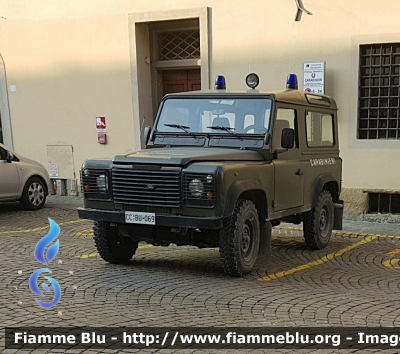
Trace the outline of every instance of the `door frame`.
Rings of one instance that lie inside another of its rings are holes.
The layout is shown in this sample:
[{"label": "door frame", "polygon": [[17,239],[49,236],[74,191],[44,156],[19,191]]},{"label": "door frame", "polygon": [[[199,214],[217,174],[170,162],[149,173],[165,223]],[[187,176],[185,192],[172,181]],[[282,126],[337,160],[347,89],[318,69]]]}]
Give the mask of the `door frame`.
[{"label": "door frame", "polygon": [[[140,137],[142,128],[147,125],[151,126],[158,108],[158,98],[157,96],[159,79],[158,74],[159,70],[178,68],[201,68],[201,83],[202,89],[206,89],[210,88],[210,61],[211,55],[210,51],[211,35],[211,9],[207,7],[196,8],[164,11],[160,11],[129,14],[128,18],[129,24],[129,39],[132,92],[133,123],[134,149],[141,149],[141,144]],[[171,60],[162,64],[151,65],[151,49],[150,32],[149,28],[152,24],[175,20],[188,20],[198,19],[200,35],[200,59],[188,60],[179,60],[180,63]]]}]

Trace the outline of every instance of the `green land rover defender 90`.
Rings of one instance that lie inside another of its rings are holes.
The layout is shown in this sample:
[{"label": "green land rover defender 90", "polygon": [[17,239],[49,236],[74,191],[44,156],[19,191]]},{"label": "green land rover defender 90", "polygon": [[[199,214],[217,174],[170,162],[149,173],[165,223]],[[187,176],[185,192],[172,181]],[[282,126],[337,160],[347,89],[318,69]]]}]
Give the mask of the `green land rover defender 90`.
[{"label": "green land rover defender 90", "polygon": [[312,249],[321,249],[328,244],[333,229],[342,229],[343,203],[340,199],[342,161],[339,154],[336,102],[331,97],[298,91],[296,75],[289,75],[287,89],[281,92],[260,92],[254,89],[259,78],[253,73],[246,80],[252,89],[244,92],[230,92],[225,89],[225,78],[217,77],[216,90],[169,94],[162,99],[153,129],[146,127],[142,134],[144,149],[125,155],[119,155],[110,160],[86,160],[81,169],[81,186],[84,196],[84,207],[77,210],[81,218],[94,220],[94,239],[99,255],[109,263],[122,263],[131,260],[141,241],[159,246],[178,245],[192,245],[200,247],[218,247],[224,272],[232,276],[243,276],[251,272],[258,255],[270,252],[272,227],[283,221],[303,225],[305,243]]}]

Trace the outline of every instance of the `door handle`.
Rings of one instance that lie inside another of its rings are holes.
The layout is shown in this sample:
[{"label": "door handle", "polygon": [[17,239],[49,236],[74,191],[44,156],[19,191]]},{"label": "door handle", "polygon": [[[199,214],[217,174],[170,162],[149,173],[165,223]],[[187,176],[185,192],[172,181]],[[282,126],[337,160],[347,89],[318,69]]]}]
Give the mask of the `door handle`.
[{"label": "door handle", "polygon": [[295,174],[299,176],[306,174],[304,173],[306,172],[300,169],[299,168]]}]

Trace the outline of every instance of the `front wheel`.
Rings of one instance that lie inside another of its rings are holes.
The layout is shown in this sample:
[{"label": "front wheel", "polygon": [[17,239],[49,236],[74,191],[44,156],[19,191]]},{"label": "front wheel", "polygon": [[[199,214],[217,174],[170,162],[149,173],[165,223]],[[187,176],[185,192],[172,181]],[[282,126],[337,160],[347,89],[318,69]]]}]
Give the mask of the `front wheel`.
[{"label": "front wheel", "polygon": [[33,210],[41,209],[44,205],[46,200],[47,191],[45,183],[41,179],[36,177],[31,177],[26,183],[23,190],[21,197],[19,201],[21,205],[24,209]]},{"label": "front wheel", "polygon": [[322,249],[328,244],[332,233],[334,217],[334,207],[331,195],[328,191],[324,190],[319,197],[316,206],[311,210],[303,214],[303,231],[306,244],[310,249]]},{"label": "front wheel", "polygon": [[100,256],[107,262],[118,264],[127,262],[133,257],[138,247],[138,242],[128,237],[125,237],[121,235],[116,227],[110,225],[110,223],[106,222],[95,221],[93,229],[95,245]]},{"label": "front wheel", "polygon": [[260,225],[257,210],[253,202],[246,200],[239,200],[236,205],[232,216],[225,219],[223,227],[220,231],[219,248],[223,270],[228,274],[232,276],[243,276],[251,272],[258,256],[260,241]]}]

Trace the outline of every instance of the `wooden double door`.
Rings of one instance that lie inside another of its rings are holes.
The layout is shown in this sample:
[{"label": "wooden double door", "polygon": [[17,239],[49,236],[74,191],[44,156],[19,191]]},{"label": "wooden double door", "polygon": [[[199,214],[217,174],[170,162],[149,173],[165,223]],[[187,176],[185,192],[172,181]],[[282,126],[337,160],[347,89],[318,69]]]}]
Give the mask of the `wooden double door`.
[{"label": "wooden double door", "polygon": [[174,93],[192,91],[201,90],[201,80],[200,69],[187,69],[185,70],[171,70],[162,72],[163,91],[163,95],[170,93]]}]

